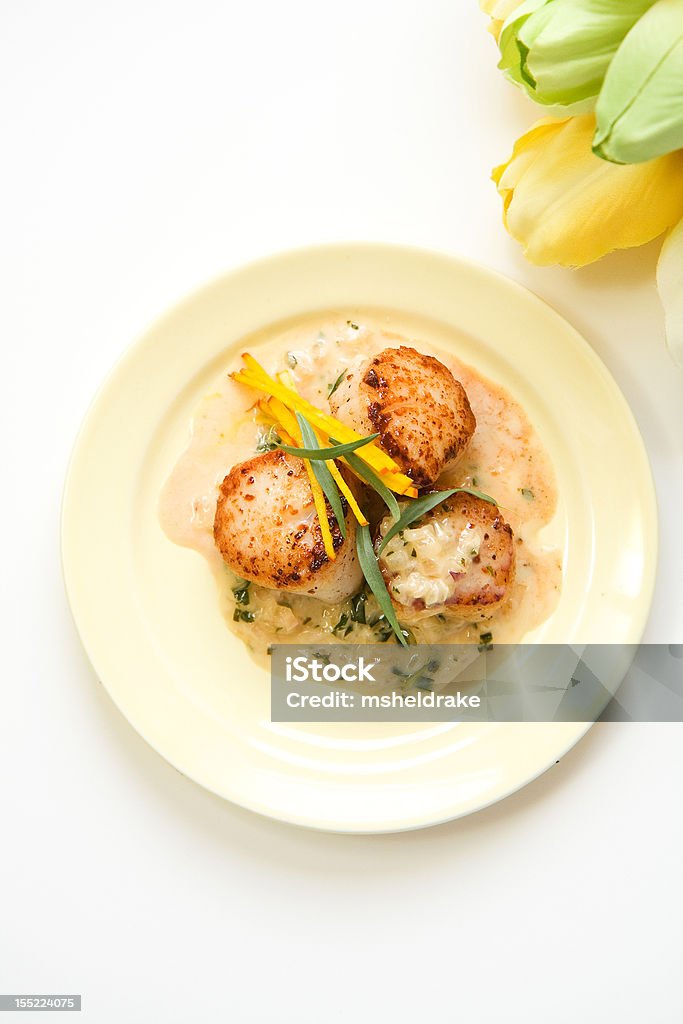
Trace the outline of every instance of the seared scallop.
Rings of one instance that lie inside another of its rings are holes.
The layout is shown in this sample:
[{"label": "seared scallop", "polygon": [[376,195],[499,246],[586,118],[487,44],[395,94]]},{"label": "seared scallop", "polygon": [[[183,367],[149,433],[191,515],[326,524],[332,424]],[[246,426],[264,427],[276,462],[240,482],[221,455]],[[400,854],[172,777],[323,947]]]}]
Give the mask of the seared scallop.
[{"label": "seared scallop", "polygon": [[214,540],[228,566],[239,576],[267,588],[310,595],[327,602],[334,603],[349,597],[359,589],[362,577],[355,550],[355,521],[349,512],[346,516],[346,540],[342,536],[330,508],[328,513],[336,559],[331,562],[325,551],[307,471],[302,460],[276,450],[254,457],[232,468],[220,486],[214,524]]},{"label": "seared scallop", "polygon": [[[391,539],[381,554],[379,562],[388,590],[402,620],[422,618],[441,613],[460,619],[486,619],[506,601],[513,583],[515,562],[512,530],[495,505],[463,492],[451,497]],[[380,522],[376,546],[393,522],[389,517]]]},{"label": "seared scallop", "polygon": [[335,417],[362,434],[379,433],[378,442],[420,489],[434,484],[444,469],[455,463],[467,447],[477,425],[465,390],[443,363],[410,347],[387,348],[355,368],[351,368],[330,398],[331,411]]}]

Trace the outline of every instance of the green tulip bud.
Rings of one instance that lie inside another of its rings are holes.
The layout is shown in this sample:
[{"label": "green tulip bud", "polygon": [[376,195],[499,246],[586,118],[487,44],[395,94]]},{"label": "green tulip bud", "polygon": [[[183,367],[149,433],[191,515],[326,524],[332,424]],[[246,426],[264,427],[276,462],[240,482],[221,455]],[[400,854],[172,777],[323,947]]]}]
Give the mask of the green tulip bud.
[{"label": "green tulip bud", "polygon": [[498,42],[501,55],[501,59],[498,66],[511,81],[526,88],[527,84],[522,76],[521,59],[520,50],[518,46],[518,35],[524,25],[536,10],[545,6],[551,0],[525,0],[504,21],[499,35]]},{"label": "green tulip bud", "polygon": [[528,0],[509,16],[502,28],[499,41],[501,60],[499,66],[509,78],[524,88],[532,99],[541,104],[568,108],[580,103],[583,111],[592,109],[611,61],[629,30],[656,0]]},{"label": "green tulip bud", "polygon": [[683,0],[658,0],[629,32],[610,65],[596,107],[597,127],[592,147],[596,155],[615,163],[641,163],[683,147]]}]

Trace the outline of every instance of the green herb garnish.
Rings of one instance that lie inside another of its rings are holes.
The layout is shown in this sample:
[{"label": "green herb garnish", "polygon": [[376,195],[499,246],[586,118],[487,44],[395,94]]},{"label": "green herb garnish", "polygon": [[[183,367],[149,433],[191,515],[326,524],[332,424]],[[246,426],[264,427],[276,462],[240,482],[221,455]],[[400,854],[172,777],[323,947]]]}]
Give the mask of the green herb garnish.
[{"label": "green herb garnish", "polygon": [[470,487],[459,487],[454,489],[454,493],[464,493],[469,494],[488,503],[498,506],[496,499],[485,493]]},{"label": "green herb garnish", "polygon": [[431,677],[423,676],[418,676],[414,682],[414,686],[416,689],[423,690],[430,692],[433,691],[433,687],[434,681]]},{"label": "green herb garnish", "polygon": [[364,588],[351,598],[351,610],[350,614],[353,622],[357,622],[362,624],[366,624],[366,610],[367,592]]},{"label": "green herb garnish", "polygon": [[255,618],[255,612],[236,607],[233,614],[233,621],[241,621],[249,623],[253,622]]},{"label": "green herb garnish", "polygon": [[333,628],[333,633],[337,633],[341,629],[342,629],[348,624],[349,618],[348,613],[342,613],[337,623]]},{"label": "green herb garnish", "polygon": [[381,609],[387,622],[390,626],[401,644],[406,647],[408,642],[399,623],[376,558],[370,534],[369,527],[365,526],[358,526],[356,533],[356,545],[359,562],[365,578]]},{"label": "green herb garnish", "polygon": [[481,634],[479,638],[480,642],[478,647],[479,651],[483,651],[492,649],[493,636],[492,632],[486,632]]},{"label": "green herb garnish", "polygon": [[335,393],[345,376],[346,376],[347,370],[343,370],[332,384],[328,385],[328,390],[327,394],[328,398]]},{"label": "green herb garnish", "polygon": [[[392,673],[402,679],[402,689],[406,689],[411,685],[418,689],[433,690],[434,679],[424,673],[433,673],[439,668],[439,661],[432,659],[412,672],[406,671],[398,667],[391,668]],[[414,661],[413,657],[410,662]]]},{"label": "green herb garnish", "polygon": [[[370,467],[365,464],[359,457],[354,454],[349,453],[344,457],[351,469],[375,490],[378,495],[383,499],[394,519],[398,519],[400,515],[400,510],[397,499],[393,493],[381,480]],[[330,438],[331,442],[335,439]]]},{"label": "green herb garnish", "polygon": [[383,614],[371,623],[371,624],[375,632],[376,642],[383,643],[387,642],[394,635],[394,631],[385,618]]},{"label": "green herb garnish", "polygon": [[525,499],[530,501],[534,500],[535,496],[533,491],[528,488],[524,487],[520,488],[520,492]]},{"label": "green herb garnish", "polygon": [[410,500],[408,505],[404,507],[399,516],[387,532],[380,545],[378,552],[380,554],[392,538],[446,499],[457,493],[467,493],[493,504],[498,504],[492,497],[470,488],[461,487],[442,491],[435,492]]},{"label": "green herb garnish", "polygon": [[313,461],[330,461],[343,456],[374,441],[379,435],[375,433],[351,442],[339,444],[326,448],[318,447],[315,443],[310,447],[294,447],[279,443],[278,447],[288,454]]},{"label": "green herb garnish", "polygon": [[355,330],[359,330],[359,325],[356,324],[349,320],[346,321],[348,326]]},{"label": "green herb garnish", "polygon": [[250,598],[249,589],[250,591],[251,581],[241,580],[232,590],[237,605],[248,605]]},{"label": "green herb garnish", "polygon": [[274,426],[272,426],[266,431],[262,431],[259,435],[257,440],[256,449],[256,453],[265,453],[274,450],[280,446],[280,438]]},{"label": "green herb garnish", "polygon": [[[314,474],[324,493],[336,518],[342,537],[346,539],[346,524],[340,494],[336,483],[324,461],[311,460],[310,464]],[[301,431],[303,443],[306,448],[313,449],[318,445],[313,429],[304,416],[297,412],[296,417]]]}]

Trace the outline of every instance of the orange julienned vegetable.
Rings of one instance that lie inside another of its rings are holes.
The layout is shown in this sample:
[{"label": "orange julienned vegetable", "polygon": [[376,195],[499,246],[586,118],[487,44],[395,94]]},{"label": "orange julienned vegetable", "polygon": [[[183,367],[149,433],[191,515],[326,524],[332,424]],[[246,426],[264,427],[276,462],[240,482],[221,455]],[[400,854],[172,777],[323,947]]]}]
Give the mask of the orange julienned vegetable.
[{"label": "orange julienned vegetable", "polygon": [[[311,488],[317,515],[319,520],[324,548],[328,558],[332,561],[337,559],[327,513],[327,508],[324,494],[316,478],[309,460],[304,460]],[[288,410],[284,410],[287,414],[286,419],[280,414],[283,410],[272,408],[273,398],[269,400],[261,400],[258,407],[271,416],[278,427],[285,442],[299,447],[302,443],[301,432],[294,416]]]},{"label": "orange julienned vegetable", "polygon": [[[327,438],[334,437],[336,441],[343,443],[360,439],[361,435],[343,424],[330,415],[323,412],[301,397],[296,391],[281,380],[276,380],[269,376],[253,357],[246,353],[242,357],[248,369],[231,374],[232,378],[238,382],[269,394],[273,403],[278,402],[277,409],[300,412],[310,421],[313,427]],[[411,479],[401,472],[395,461],[377,445],[370,443],[357,452],[358,456],[380,475],[386,486],[398,493],[413,497],[418,494]]]},{"label": "orange julienned vegetable", "polygon": [[[334,460],[330,459],[326,463],[335,481],[341,492],[346,499],[355,517],[360,525],[367,525],[368,521],[363,514],[351,490],[338,469]],[[264,404],[275,421],[281,423],[290,436],[294,430],[299,435],[298,425],[295,416],[277,399],[271,398]]]}]

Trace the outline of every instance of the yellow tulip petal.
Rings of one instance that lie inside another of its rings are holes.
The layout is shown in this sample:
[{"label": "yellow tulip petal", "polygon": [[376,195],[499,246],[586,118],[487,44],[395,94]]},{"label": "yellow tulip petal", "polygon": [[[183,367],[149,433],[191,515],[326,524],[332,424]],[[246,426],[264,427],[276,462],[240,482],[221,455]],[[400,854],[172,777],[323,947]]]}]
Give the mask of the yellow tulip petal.
[{"label": "yellow tulip petal", "polygon": [[504,22],[507,18],[516,8],[520,6],[523,0],[480,0],[480,9],[491,18],[489,29],[497,42]]},{"label": "yellow tulip petal", "polygon": [[666,238],[660,254],[657,270],[657,282],[660,298],[664,307],[667,341],[673,359],[683,369],[683,219]]},{"label": "yellow tulip petal", "polygon": [[532,263],[543,265],[584,266],[617,249],[638,246],[657,237],[683,217],[683,151],[678,151],[648,162],[632,165],[611,164],[596,157],[591,148],[595,125],[593,114],[565,119],[543,119],[517,141],[510,160],[493,171],[493,177],[503,201],[504,223],[511,236],[523,245],[525,255]]}]

